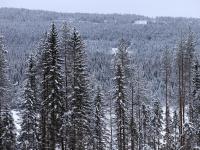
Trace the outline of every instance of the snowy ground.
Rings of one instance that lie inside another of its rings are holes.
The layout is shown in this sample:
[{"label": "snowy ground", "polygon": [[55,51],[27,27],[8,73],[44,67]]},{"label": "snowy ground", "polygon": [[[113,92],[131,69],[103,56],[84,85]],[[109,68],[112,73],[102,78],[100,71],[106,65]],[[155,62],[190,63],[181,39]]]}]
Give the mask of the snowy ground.
[{"label": "snowy ground", "polygon": [[16,128],[17,134],[18,137],[19,133],[19,132],[21,128],[20,125],[21,119],[19,115],[19,111],[17,110],[13,110],[11,111],[13,116],[14,122]]}]

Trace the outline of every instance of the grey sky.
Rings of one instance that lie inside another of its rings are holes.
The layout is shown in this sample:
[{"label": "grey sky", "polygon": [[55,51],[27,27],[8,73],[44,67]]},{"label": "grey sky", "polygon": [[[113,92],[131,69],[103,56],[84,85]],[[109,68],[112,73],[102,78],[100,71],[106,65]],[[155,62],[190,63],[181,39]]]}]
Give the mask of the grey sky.
[{"label": "grey sky", "polygon": [[138,14],[142,15],[155,17],[156,16],[171,16],[194,17],[200,17],[200,0],[0,0],[0,7],[10,7],[23,8],[36,9],[49,10],[61,12],[76,12],[99,13],[125,13]]}]

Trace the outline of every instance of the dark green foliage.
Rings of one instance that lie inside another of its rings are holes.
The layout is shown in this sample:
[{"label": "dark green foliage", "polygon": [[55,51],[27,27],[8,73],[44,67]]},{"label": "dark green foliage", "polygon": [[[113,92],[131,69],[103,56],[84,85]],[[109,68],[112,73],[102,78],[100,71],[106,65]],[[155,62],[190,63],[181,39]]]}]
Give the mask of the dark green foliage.
[{"label": "dark green foliage", "polygon": [[29,62],[28,66],[26,84],[25,82],[24,96],[23,98],[24,100],[22,104],[23,111],[22,112],[22,121],[20,135],[19,139],[20,145],[20,149],[25,150],[30,149],[34,150],[38,149],[38,116],[38,105],[37,96],[36,78],[35,61],[33,56],[31,55],[30,59],[29,57]]},{"label": "dark green foliage", "polygon": [[108,139],[106,126],[105,109],[105,102],[103,98],[103,96],[99,87],[97,89],[96,96],[94,102],[95,111],[94,126],[94,149],[97,150],[105,150],[108,143]]},{"label": "dark green foliage", "polygon": [[89,96],[89,92],[88,77],[85,62],[85,57],[84,44],[78,32],[74,29],[72,36],[69,42],[69,48],[72,52],[72,87],[71,108],[71,112],[70,143],[70,149],[74,150],[79,149],[77,150],[82,150],[87,149],[85,148],[89,146],[90,140],[90,134],[91,134],[90,130],[91,104]]},{"label": "dark green foliage", "polygon": [[53,23],[50,32],[47,37],[42,54],[42,91],[41,95],[42,101],[42,106],[40,110],[41,118],[40,124],[41,142],[41,149],[48,147],[52,149],[55,149],[57,143],[59,143],[59,132],[62,125],[62,121],[61,119],[64,113],[64,106],[62,78],[61,66],[62,62],[59,49],[58,46],[58,41],[57,32],[54,24]]},{"label": "dark green foliage", "polygon": [[16,145],[16,135],[15,131],[14,120],[13,120],[10,108],[10,89],[7,71],[7,63],[5,57],[6,52],[4,48],[3,42],[3,38],[1,36],[0,39],[0,149],[3,150],[14,150]]},{"label": "dark green foliage", "polygon": [[117,144],[117,148],[120,150],[125,150],[127,147],[127,136],[126,138],[127,132],[127,111],[125,87],[124,77],[124,72],[122,67],[121,64],[117,64],[116,67],[115,79],[114,82],[115,82],[114,101],[116,120],[116,132],[117,140],[116,138]]}]

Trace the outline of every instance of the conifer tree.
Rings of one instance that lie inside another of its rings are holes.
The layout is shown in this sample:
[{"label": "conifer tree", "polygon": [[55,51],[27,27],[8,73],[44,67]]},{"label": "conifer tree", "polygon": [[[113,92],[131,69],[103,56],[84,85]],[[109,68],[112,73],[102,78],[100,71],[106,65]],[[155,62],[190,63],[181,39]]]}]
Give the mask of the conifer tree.
[{"label": "conifer tree", "polygon": [[178,77],[179,105],[180,131],[180,148],[183,148],[185,144],[185,137],[184,128],[186,112],[186,105],[189,104],[189,119],[191,123],[193,119],[193,111],[194,113],[193,107],[192,88],[192,70],[194,53],[195,49],[195,45],[194,38],[191,32],[190,31],[188,38],[185,40],[181,39],[181,41],[178,48],[177,59],[178,57]]},{"label": "conifer tree", "polygon": [[38,120],[37,116],[38,114],[37,109],[38,111],[37,105],[38,107],[37,96],[36,78],[35,65],[35,61],[33,55],[31,55],[29,59],[28,69],[27,72],[26,77],[27,75],[26,83],[24,91],[24,101],[22,105],[23,110],[22,115],[22,119],[21,130],[19,139],[20,145],[20,149],[25,150],[31,149],[33,150],[37,150],[38,148],[38,129],[37,131],[38,125]]},{"label": "conifer tree", "polygon": [[101,92],[100,87],[99,88],[98,86],[97,91],[94,103],[95,103],[95,111],[94,128],[94,149],[97,150],[102,150],[106,149],[107,140],[108,140],[107,134],[106,131],[107,131],[105,121],[105,108],[103,98],[103,96]]},{"label": "conifer tree", "polygon": [[179,124],[180,126],[179,121],[178,114],[176,110],[173,112],[172,125],[172,129],[173,137],[173,141],[172,146],[176,149],[178,149],[179,145]]},{"label": "conifer tree", "polygon": [[71,58],[70,60],[71,55],[69,47],[69,41],[71,36],[70,29],[68,26],[68,25],[65,21],[62,27],[61,42],[61,54],[63,55],[64,61],[64,67],[63,65],[64,75],[64,111],[63,118],[62,116],[63,121],[61,129],[62,147],[63,150],[65,150],[68,148],[69,138],[70,117],[70,104],[69,100],[71,95],[72,90],[71,87],[72,86],[71,81],[72,77],[71,76],[71,68],[72,70],[70,63]]},{"label": "conifer tree", "polygon": [[11,90],[10,89],[8,77],[6,57],[6,51],[3,44],[3,37],[0,37],[0,149],[3,150],[10,150],[15,149],[16,139],[15,127],[14,122],[10,108],[10,94]]},{"label": "conifer tree", "polygon": [[130,126],[130,137],[131,135],[130,140],[131,144],[130,148],[131,146],[131,150],[133,150],[137,147],[138,137],[138,131],[136,122],[135,118],[134,109],[134,103],[135,105],[134,98],[134,90],[132,86],[132,98],[131,107],[131,111]]},{"label": "conifer tree", "polygon": [[145,134],[149,132],[150,118],[150,110],[148,104],[147,106],[147,101],[146,90],[147,90],[146,86],[146,82],[144,79],[144,73],[142,69],[144,67],[141,65],[137,65],[136,68],[137,72],[136,70],[135,89],[135,102],[136,108],[135,106],[136,112],[136,123],[138,130],[138,145],[137,143],[138,149],[142,149],[143,147],[147,145],[149,137]]},{"label": "conifer tree", "polygon": [[15,129],[14,120],[12,116],[11,109],[10,111],[8,104],[6,107],[2,109],[1,114],[1,118],[0,123],[1,121],[0,137],[0,149],[3,150],[15,150],[16,144],[16,136]]},{"label": "conifer tree", "polygon": [[[125,79],[126,77],[125,81],[126,80],[130,77],[130,66],[129,68],[130,62],[128,52],[129,43],[125,40],[123,39],[122,38],[119,42],[116,53],[115,59],[115,63],[119,63],[121,64],[124,71]],[[126,83],[127,85],[127,80]]]},{"label": "conifer tree", "polygon": [[186,54],[185,59],[187,60],[185,60],[187,79],[186,90],[188,94],[187,95],[187,102],[189,106],[189,113],[188,111],[189,117],[188,115],[189,119],[189,120],[192,124],[193,122],[193,117],[194,113],[193,106],[194,108],[193,103],[192,91],[192,87],[193,71],[192,73],[194,62],[195,45],[196,44],[195,42],[193,33],[190,31],[189,30],[189,34],[186,40],[185,44]]},{"label": "conifer tree", "polygon": [[70,62],[72,56],[71,51],[69,47],[69,41],[71,36],[71,32],[69,27],[67,23],[65,22],[62,27],[61,42],[60,46],[61,48],[60,47],[61,51],[62,56],[63,54],[64,62],[64,77],[65,83],[64,81],[65,85],[64,87],[65,95],[65,100],[66,102],[69,95],[70,87],[70,85],[69,85],[71,78],[70,76],[71,72],[70,74],[71,69]]},{"label": "conifer tree", "polygon": [[48,109],[50,117],[49,120],[50,118],[50,147],[54,150],[58,141],[56,140],[60,137],[59,136],[58,134],[61,127],[61,120],[63,113],[63,98],[62,77],[61,66],[62,62],[58,45],[58,37],[55,25],[53,23],[49,34],[47,38],[48,46],[50,55],[49,62],[49,72],[48,76],[49,84],[48,89],[49,87],[49,93],[47,101],[48,103]]},{"label": "conifer tree", "polygon": [[126,99],[125,86],[124,77],[125,79],[123,68],[122,70],[122,66],[120,63],[116,65],[115,80],[114,79],[115,84],[115,88],[114,96],[115,106],[116,124],[117,147],[119,150],[123,150],[127,149],[127,136],[126,138],[127,132],[127,115],[126,117],[127,108]]},{"label": "conifer tree", "polygon": [[58,45],[58,37],[55,25],[53,23],[50,32],[47,37],[42,54],[42,91],[41,96],[42,100],[41,115],[41,124],[40,128],[41,136],[41,149],[55,149],[57,145],[61,144],[60,137],[60,129],[62,125],[62,121],[61,119],[63,115],[64,111],[63,105],[64,105],[63,99],[62,76],[61,68],[62,60],[60,55],[60,51]]},{"label": "conifer tree", "polygon": [[113,114],[113,110],[114,112],[113,106],[113,102],[111,98],[109,101],[109,127],[110,129],[109,134],[110,132],[109,137],[110,135],[109,142],[109,148],[110,150],[114,150],[114,145],[115,147],[114,143],[115,143],[113,134],[114,128],[114,123],[113,119],[114,121]]},{"label": "conifer tree", "polygon": [[153,104],[152,115],[151,124],[152,128],[151,126],[152,134],[152,143],[153,141],[152,145],[153,149],[159,149],[161,144],[160,141],[160,140],[162,137],[161,131],[162,131],[163,118],[162,114],[163,116],[162,112],[163,114],[162,109],[160,103],[158,100],[155,100]]},{"label": "conifer tree", "polygon": [[194,109],[193,118],[193,123],[196,130],[196,145],[199,146],[200,146],[200,67],[198,61],[196,60],[194,64],[193,71],[194,76],[193,77],[193,93],[192,91],[193,99],[193,111]]},{"label": "conifer tree", "polygon": [[185,140],[184,147],[183,145],[184,149],[188,149],[188,150],[190,149],[194,149],[196,146],[196,130],[193,124],[194,123],[188,122],[190,123],[185,123],[184,126]]},{"label": "conifer tree", "polygon": [[45,136],[46,130],[46,122],[45,120],[46,116],[45,109],[46,109],[44,104],[47,97],[47,87],[46,80],[49,67],[47,66],[48,62],[47,59],[49,56],[47,50],[47,32],[45,32],[42,36],[39,42],[37,50],[35,57],[35,71],[36,75],[35,77],[36,81],[37,95],[36,93],[37,98],[37,102],[38,104],[37,108],[38,118],[38,126],[37,130],[38,134],[38,145],[39,149],[44,149],[46,146],[46,134]]},{"label": "conifer tree", "polygon": [[89,96],[89,87],[87,70],[85,62],[86,56],[84,49],[84,44],[81,38],[79,33],[74,29],[72,36],[69,42],[69,48],[72,52],[72,59],[73,57],[72,64],[72,80],[71,78],[72,84],[72,96],[70,104],[71,106],[71,113],[70,120],[71,118],[70,135],[70,146],[69,144],[70,149],[75,150],[83,150],[89,147],[91,141],[91,132],[90,128],[91,118],[91,102]]},{"label": "conifer tree", "polygon": [[140,142],[138,146],[140,146],[137,148],[141,149],[144,149],[145,147],[149,147],[151,136],[152,138],[151,129],[151,112],[149,106],[143,102],[141,105],[141,109],[139,126],[140,130],[139,128],[139,139],[137,139],[141,141]]},{"label": "conifer tree", "polygon": [[[128,78],[130,77],[129,60],[128,52],[127,50],[129,45],[128,42],[123,39],[122,38],[119,42],[118,46],[114,60],[115,75],[115,79],[114,98],[115,114],[116,116],[117,136],[117,141],[118,149],[124,149],[128,147],[128,131],[129,125],[128,127],[129,121],[128,117],[129,113],[128,110],[129,98],[128,94],[129,92],[127,86],[129,85]],[[120,122],[118,117],[120,117],[121,121],[121,124]],[[118,93],[118,92],[122,92],[123,93]],[[118,85],[121,84],[122,82],[122,85]],[[121,94],[121,96],[118,95]]]},{"label": "conifer tree", "polygon": [[172,147],[172,119],[170,115],[170,101],[172,96],[171,95],[171,69],[172,71],[171,60],[172,60],[171,58],[172,56],[169,50],[167,49],[166,49],[163,56],[163,74],[164,78],[165,92],[165,108],[166,106],[165,113],[165,133],[164,137],[165,143],[165,149],[171,149]]},{"label": "conifer tree", "polygon": [[47,32],[45,32],[42,36],[38,44],[38,46],[36,50],[36,56],[35,54],[36,64],[36,68],[35,66],[36,73],[36,77],[38,82],[37,83],[37,84],[40,89],[40,86],[42,78],[42,74],[43,70],[42,71],[43,63],[43,58],[44,60],[43,55],[45,48],[46,50],[47,44]]},{"label": "conifer tree", "polygon": [[183,39],[182,38],[180,43],[179,43],[177,56],[178,72],[178,91],[179,99],[178,97],[179,105],[179,136],[180,146],[181,148],[184,144],[184,133],[183,127],[185,120],[185,95],[186,97],[185,88],[186,83],[185,76],[186,78],[185,63],[185,48]]},{"label": "conifer tree", "polygon": [[49,67],[50,60],[49,62],[50,54],[48,46],[47,37],[45,37],[43,42],[42,43],[41,56],[39,57],[39,61],[42,63],[39,63],[39,66],[41,66],[41,84],[40,89],[41,87],[40,97],[41,101],[40,99],[41,105],[39,111],[40,115],[39,124],[39,135],[40,133],[39,142],[40,148],[41,150],[45,150],[49,148],[49,134],[47,130],[48,126],[48,120],[49,122],[48,115],[48,109],[49,111],[48,105],[49,105],[47,100],[49,95],[49,82],[48,75],[50,71],[50,65]]}]

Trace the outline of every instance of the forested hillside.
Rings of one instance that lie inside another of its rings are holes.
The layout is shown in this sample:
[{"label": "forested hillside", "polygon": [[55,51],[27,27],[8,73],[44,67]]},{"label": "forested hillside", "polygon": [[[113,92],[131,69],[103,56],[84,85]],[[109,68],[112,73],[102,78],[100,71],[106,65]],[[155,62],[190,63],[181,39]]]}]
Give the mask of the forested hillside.
[{"label": "forested hillside", "polygon": [[9,56],[10,66],[13,68],[11,73],[12,77],[12,83],[20,82],[23,75],[25,63],[31,51],[33,51],[37,48],[37,44],[43,33],[48,30],[50,23],[54,22],[58,27],[58,32],[60,32],[61,24],[65,21],[72,27],[76,27],[82,35],[87,45],[86,49],[89,54],[88,59],[91,60],[94,58],[97,51],[108,57],[108,56],[112,49],[117,47],[117,44],[120,38],[124,38],[131,42],[131,46],[130,51],[139,51],[140,56],[149,58],[150,55],[156,51],[154,57],[159,56],[160,54],[166,46],[173,48],[176,43],[180,40],[180,35],[186,33],[190,27],[195,34],[195,35],[198,40],[199,34],[200,19],[173,18],[167,17],[150,18],[142,16],[132,15],[121,15],[115,14],[111,15],[91,14],[82,14],[78,13],[72,14],[68,13],[68,14],[43,11],[37,11],[22,9],[0,8],[0,33],[4,36],[7,48],[9,51]]},{"label": "forested hillside", "polygon": [[[0,31],[2,36],[0,42],[0,150],[54,150],[58,149],[67,150],[152,150],[188,150],[199,149],[200,143],[200,76],[199,53],[200,19],[160,17],[155,18],[133,15],[121,15],[117,14],[109,15],[98,14],[60,13],[19,9],[0,8]],[[18,113],[21,119],[20,123],[20,129],[16,130],[16,126],[11,113],[14,108]]]}]

